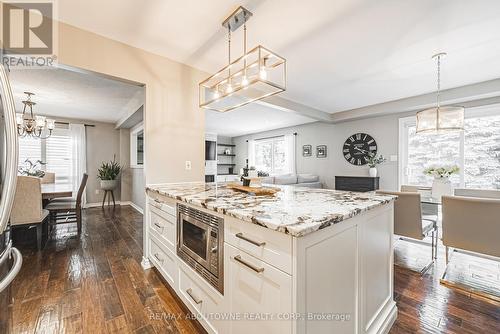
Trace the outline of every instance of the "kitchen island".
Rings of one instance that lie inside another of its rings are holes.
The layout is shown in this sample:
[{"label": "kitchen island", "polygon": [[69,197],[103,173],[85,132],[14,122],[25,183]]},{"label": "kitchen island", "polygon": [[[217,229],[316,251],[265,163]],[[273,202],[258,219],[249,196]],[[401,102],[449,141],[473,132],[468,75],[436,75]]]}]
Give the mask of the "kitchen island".
[{"label": "kitchen island", "polygon": [[284,186],[273,196],[254,196],[227,188],[225,184],[205,183],[173,183],[147,186],[148,204],[146,210],[147,226],[144,230],[144,268],[155,266],[170,286],[209,333],[387,333],[397,315],[393,294],[393,196]]}]

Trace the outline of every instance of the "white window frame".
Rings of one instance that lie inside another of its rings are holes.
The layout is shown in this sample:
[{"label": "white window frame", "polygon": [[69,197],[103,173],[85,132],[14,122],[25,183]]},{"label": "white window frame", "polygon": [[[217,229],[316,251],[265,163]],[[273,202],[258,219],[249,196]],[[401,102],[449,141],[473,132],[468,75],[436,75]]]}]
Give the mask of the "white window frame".
[{"label": "white window frame", "polygon": [[143,152],[143,164],[138,164],[137,161],[137,136],[142,132],[143,136],[143,140],[145,140],[144,130],[144,126],[143,122],[142,122],[131,128],[130,133],[130,168],[142,169],[144,168],[145,152]]},{"label": "white window frame", "polygon": [[[257,143],[258,144],[264,143],[271,143],[272,148],[271,149],[271,171],[268,171],[270,175],[280,175],[283,173],[275,171],[275,163],[274,150],[274,146],[276,141],[281,140],[286,144],[285,135],[280,135],[282,136],[269,137],[271,138],[258,139],[254,140],[254,144],[255,143],[253,147],[254,151],[253,153],[256,158],[256,152],[255,152]],[[289,170],[291,166],[287,166],[287,170]],[[286,158],[285,161],[286,161],[290,160]],[[286,152],[286,148],[285,146],[285,150]],[[291,162],[289,161],[289,163],[293,163]]]},{"label": "white window frame", "polygon": [[[399,118],[399,158],[398,165],[398,189],[407,182],[406,175],[407,175],[408,155],[408,127],[416,125],[416,116],[411,116],[407,117]],[[489,105],[467,108],[465,114],[465,118],[472,118],[499,115],[500,113],[500,104],[492,104],[494,105]],[[465,131],[461,131],[460,135],[459,150],[459,154],[460,182],[459,186],[465,189],[465,176],[464,172],[465,168]]]}]

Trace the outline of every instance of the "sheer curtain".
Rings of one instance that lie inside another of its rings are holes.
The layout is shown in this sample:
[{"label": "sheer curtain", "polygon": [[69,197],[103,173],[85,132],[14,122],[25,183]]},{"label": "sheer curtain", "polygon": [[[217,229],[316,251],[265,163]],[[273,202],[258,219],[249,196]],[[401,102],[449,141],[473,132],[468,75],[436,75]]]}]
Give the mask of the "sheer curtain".
[{"label": "sheer curtain", "polygon": [[[69,127],[71,139],[72,149],[72,162],[71,182],[73,186],[73,192],[75,199],[83,176],[83,174],[87,172],[86,161],[86,135],[85,126],[82,124],[70,124]],[[86,197],[84,192],[82,196],[82,206],[86,205]]]},{"label": "sheer curtain", "polygon": [[285,148],[286,152],[285,157],[286,161],[286,165],[288,168],[289,173],[294,174],[296,174],[296,136],[293,134],[288,134],[286,135],[285,136]]},{"label": "sheer curtain", "polygon": [[255,140],[249,139],[248,141],[248,145],[247,149],[248,153],[247,155],[248,159],[248,167],[255,166]]}]

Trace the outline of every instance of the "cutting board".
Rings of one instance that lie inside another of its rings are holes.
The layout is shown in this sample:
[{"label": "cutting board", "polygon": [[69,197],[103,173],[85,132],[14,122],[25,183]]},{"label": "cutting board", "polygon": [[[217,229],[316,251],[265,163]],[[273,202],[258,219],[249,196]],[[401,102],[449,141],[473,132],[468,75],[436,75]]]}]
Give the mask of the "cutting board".
[{"label": "cutting board", "polygon": [[277,188],[263,187],[252,187],[244,186],[238,183],[229,183],[228,185],[227,183],[227,188],[259,196],[268,195],[273,195],[281,190]]}]

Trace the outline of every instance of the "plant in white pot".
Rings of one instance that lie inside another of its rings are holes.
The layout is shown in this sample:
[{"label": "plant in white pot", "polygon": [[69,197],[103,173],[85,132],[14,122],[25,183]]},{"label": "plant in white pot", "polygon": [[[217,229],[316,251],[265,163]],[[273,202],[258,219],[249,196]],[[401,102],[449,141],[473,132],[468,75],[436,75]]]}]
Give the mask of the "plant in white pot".
[{"label": "plant in white pot", "polygon": [[459,167],[455,165],[451,165],[453,166],[429,167],[424,170],[425,175],[433,176],[434,178],[432,186],[432,198],[440,199],[442,195],[453,195],[453,191],[452,186],[450,180],[450,176],[459,172]]},{"label": "plant in white pot", "polygon": [[103,162],[98,170],[98,174],[97,176],[100,180],[100,186],[102,190],[113,190],[117,187],[118,183],[118,179],[117,179],[119,175],[121,170],[121,166],[116,162],[114,157],[113,161],[107,162]]},{"label": "plant in white pot", "polygon": [[376,177],[378,172],[377,171],[377,165],[384,163],[386,160],[382,155],[377,155],[376,153],[372,153],[368,158],[367,163],[370,168],[369,169],[369,173],[370,177]]}]

